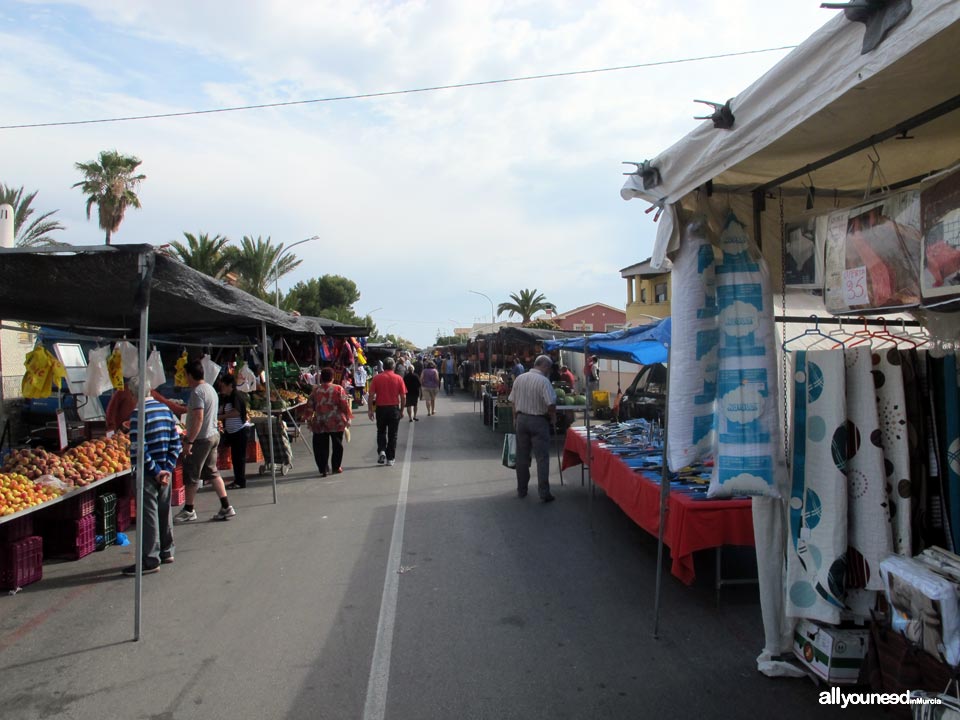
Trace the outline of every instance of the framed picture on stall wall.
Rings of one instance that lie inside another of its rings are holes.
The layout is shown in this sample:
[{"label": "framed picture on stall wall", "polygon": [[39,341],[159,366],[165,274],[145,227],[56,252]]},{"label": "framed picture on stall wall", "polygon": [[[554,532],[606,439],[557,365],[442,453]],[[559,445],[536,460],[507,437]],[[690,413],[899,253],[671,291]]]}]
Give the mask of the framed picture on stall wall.
[{"label": "framed picture on stall wall", "polygon": [[784,280],[786,287],[798,289],[817,290],[824,288],[824,252],[827,221],[827,216],[811,216],[784,224],[785,255]]},{"label": "framed picture on stall wall", "polygon": [[956,171],[930,187],[923,190],[921,196],[923,232],[923,244],[921,289],[924,300],[939,300],[960,295],[960,171]]}]

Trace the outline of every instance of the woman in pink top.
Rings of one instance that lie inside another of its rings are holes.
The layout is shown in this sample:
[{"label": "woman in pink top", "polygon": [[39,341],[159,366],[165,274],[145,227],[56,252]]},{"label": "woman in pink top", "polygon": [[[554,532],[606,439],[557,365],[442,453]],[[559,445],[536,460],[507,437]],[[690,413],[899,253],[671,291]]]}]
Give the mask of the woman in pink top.
[{"label": "woman in pink top", "polygon": [[[333,384],[333,370],[326,366],[320,372],[320,383],[313,390],[308,401],[308,407],[312,412],[310,426],[313,436],[313,450],[318,469],[322,477],[326,477],[328,472],[342,473],[343,443],[344,430],[350,426],[352,418],[351,399],[342,386]],[[330,453],[331,440],[333,445],[331,466],[327,464]]]},{"label": "woman in pink top", "polygon": [[440,377],[435,365],[432,361],[427,361],[423,370],[420,375],[421,387],[421,391],[429,415],[435,415],[436,399],[440,385]]}]

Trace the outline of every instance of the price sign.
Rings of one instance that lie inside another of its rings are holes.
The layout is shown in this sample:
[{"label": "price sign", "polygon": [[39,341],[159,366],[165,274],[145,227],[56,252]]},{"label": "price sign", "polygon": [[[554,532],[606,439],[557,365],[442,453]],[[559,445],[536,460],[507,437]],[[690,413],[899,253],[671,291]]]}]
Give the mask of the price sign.
[{"label": "price sign", "polygon": [[848,306],[856,306],[869,304],[869,299],[867,289],[867,274],[865,265],[860,267],[844,269],[842,278],[843,296],[845,301]]},{"label": "price sign", "polygon": [[57,409],[56,414],[57,425],[58,431],[59,447],[62,452],[68,445],[68,436],[66,418],[62,409]]}]

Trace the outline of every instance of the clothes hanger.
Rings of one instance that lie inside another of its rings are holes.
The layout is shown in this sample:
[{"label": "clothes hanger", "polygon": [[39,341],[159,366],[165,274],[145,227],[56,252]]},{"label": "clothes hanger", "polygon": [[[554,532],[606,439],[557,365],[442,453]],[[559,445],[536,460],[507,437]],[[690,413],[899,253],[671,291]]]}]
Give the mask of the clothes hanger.
[{"label": "clothes hanger", "polygon": [[897,334],[888,328],[886,321],[884,321],[883,330],[884,334],[899,347],[902,342],[909,345],[911,350],[918,347],[920,343],[914,338],[905,332],[905,325],[903,334]]},{"label": "clothes hanger", "polygon": [[863,322],[863,329],[854,331],[851,335],[851,339],[855,340],[844,347],[851,348],[873,339],[874,334],[867,326],[865,316],[860,316],[856,319]]},{"label": "clothes hanger", "polygon": [[[798,335],[788,339],[782,343],[782,349],[787,352],[791,351],[786,347],[791,343],[795,342],[803,338],[814,336],[822,338],[833,339],[821,331],[819,325],[819,318],[815,315],[810,315],[810,319],[814,321],[814,328],[812,329],[808,328]],[[844,345],[843,341],[838,341],[840,345]]]}]

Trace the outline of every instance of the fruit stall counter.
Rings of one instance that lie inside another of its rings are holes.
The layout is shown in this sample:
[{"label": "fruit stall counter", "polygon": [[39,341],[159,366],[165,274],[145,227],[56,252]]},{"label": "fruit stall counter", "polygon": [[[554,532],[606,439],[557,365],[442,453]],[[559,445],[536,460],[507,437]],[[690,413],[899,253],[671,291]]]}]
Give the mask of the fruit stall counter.
[{"label": "fruit stall counter", "polygon": [[[8,514],[0,516],[0,526],[19,519],[30,514],[45,510],[62,502],[74,500],[112,481],[130,474],[130,470],[126,470],[105,476],[82,487],[76,487],[60,495],[50,497],[38,503]],[[2,478],[7,474],[0,474],[0,488],[2,488]],[[0,495],[5,491],[0,490]]]}]

